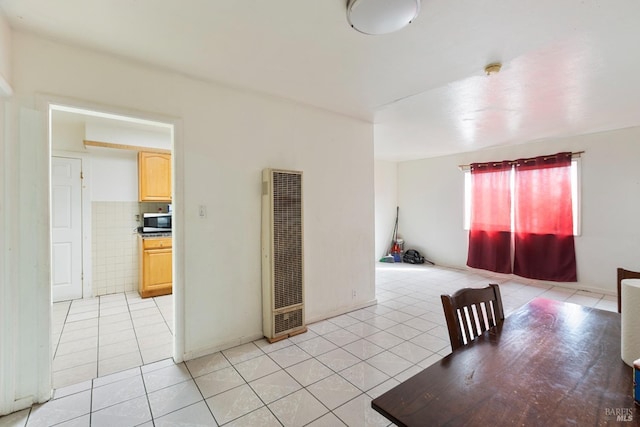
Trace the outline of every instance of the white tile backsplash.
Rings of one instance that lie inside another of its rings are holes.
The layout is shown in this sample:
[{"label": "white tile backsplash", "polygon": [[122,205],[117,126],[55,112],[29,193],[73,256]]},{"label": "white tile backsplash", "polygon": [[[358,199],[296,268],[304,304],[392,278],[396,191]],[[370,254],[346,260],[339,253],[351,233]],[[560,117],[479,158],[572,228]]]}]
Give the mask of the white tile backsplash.
[{"label": "white tile backsplash", "polygon": [[94,296],[131,291],[137,291],[139,278],[139,250],[138,235],[136,229],[139,225],[135,215],[140,215],[140,204],[136,202],[92,202],[92,252],[93,274],[93,290]]}]

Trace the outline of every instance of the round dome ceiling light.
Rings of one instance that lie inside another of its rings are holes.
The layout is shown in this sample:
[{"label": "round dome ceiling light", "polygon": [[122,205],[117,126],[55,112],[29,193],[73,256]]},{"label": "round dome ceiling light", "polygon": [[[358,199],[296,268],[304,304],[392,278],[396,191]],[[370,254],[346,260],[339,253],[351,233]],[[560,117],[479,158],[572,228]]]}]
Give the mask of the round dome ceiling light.
[{"label": "round dome ceiling light", "polygon": [[412,22],[418,16],[420,9],[420,0],[349,0],[347,6],[347,15],[348,21],[354,29],[365,34],[374,35],[386,34],[400,30]]}]

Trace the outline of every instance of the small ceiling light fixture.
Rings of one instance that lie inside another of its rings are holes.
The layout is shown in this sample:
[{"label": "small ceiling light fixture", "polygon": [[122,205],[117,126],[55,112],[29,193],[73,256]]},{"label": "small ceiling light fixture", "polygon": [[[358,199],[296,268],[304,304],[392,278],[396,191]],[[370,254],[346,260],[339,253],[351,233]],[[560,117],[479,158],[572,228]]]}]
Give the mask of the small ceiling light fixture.
[{"label": "small ceiling light fixture", "polygon": [[501,63],[491,63],[486,66],[485,69],[484,69],[487,75],[497,74],[501,69],[502,65]]},{"label": "small ceiling light fixture", "polygon": [[364,34],[375,35],[385,34],[397,31],[403,28],[409,24],[417,17],[420,10],[420,0],[349,0],[347,6],[347,16],[349,24],[356,30]]}]

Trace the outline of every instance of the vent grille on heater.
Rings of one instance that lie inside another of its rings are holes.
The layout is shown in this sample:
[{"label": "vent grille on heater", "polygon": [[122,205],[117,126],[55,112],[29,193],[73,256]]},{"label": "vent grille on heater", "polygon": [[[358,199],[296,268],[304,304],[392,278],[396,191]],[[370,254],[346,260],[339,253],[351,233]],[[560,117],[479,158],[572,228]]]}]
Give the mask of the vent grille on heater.
[{"label": "vent grille on heater", "polygon": [[291,329],[299,327],[303,325],[303,316],[302,309],[297,309],[289,312],[281,313],[275,315],[275,333],[278,334]]},{"label": "vent grille on heater", "polygon": [[273,172],[273,243],[274,251],[273,255],[274,281],[274,306],[275,310],[302,303],[302,211],[301,188],[301,175],[287,173]]},{"label": "vent grille on heater", "polygon": [[303,185],[302,172],[271,169],[264,169],[263,173],[262,192],[262,284],[263,306],[263,327],[265,337],[271,342],[306,331],[304,302]]}]

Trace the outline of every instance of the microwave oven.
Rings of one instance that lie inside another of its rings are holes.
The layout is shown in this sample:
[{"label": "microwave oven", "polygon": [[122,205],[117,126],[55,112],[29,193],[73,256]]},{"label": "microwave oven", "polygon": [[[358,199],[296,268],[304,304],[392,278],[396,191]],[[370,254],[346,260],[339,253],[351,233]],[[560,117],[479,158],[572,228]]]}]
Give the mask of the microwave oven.
[{"label": "microwave oven", "polygon": [[143,213],[143,223],[142,232],[171,232],[172,228],[172,213]]}]

